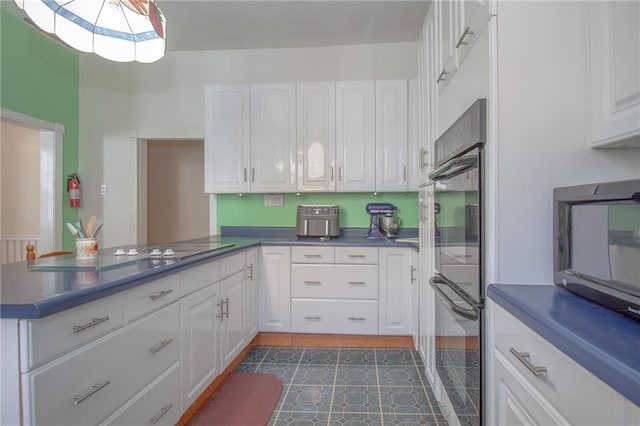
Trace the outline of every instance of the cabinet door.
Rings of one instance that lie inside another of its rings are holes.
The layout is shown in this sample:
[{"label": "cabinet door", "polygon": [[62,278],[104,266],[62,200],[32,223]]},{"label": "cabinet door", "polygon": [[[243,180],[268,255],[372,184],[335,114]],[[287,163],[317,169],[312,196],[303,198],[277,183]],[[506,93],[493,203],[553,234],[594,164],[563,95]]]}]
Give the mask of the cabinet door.
[{"label": "cabinet door", "polygon": [[386,80],[376,82],[376,191],[384,192],[401,191],[407,191],[408,187],[407,152],[408,147],[407,134],[408,119],[407,108],[407,80]]},{"label": "cabinet door", "polygon": [[434,247],[435,243],[434,234],[433,210],[434,206],[434,188],[432,183],[420,189],[419,196],[419,230],[420,234],[419,245],[419,263],[420,269],[418,318],[419,316],[419,352],[425,366],[425,373],[432,386],[435,382],[435,318],[434,293],[429,283],[430,278],[434,275]]},{"label": "cabinet door", "polygon": [[205,192],[212,193],[232,193],[249,191],[248,168],[249,164],[250,130],[250,103],[249,86],[206,86],[205,91],[205,140],[204,144],[205,176]]},{"label": "cabinet door", "polygon": [[437,0],[436,6],[436,10],[438,26],[438,41],[437,70],[436,83],[438,87],[438,94],[442,93],[457,70],[457,66],[455,52],[455,43],[454,39],[457,32],[457,24],[458,26],[457,13],[458,3],[451,0]]},{"label": "cabinet door", "polygon": [[206,388],[219,374],[219,330],[219,321],[216,317],[220,315],[219,292],[219,284],[217,283],[206,287],[181,299],[182,335],[182,351],[181,355],[182,373],[182,398],[184,407],[189,407]]},{"label": "cabinet door", "polygon": [[530,386],[501,354],[496,352],[494,359],[495,405],[495,424],[506,425],[567,425],[571,423],[558,412],[551,402],[547,400],[539,394]]},{"label": "cabinet door", "polygon": [[220,321],[220,372],[224,370],[246,345],[246,334],[244,305],[245,297],[244,290],[245,272],[243,271],[225,279],[220,282],[220,300],[223,309]]},{"label": "cabinet door", "polygon": [[491,16],[488,0],[457,0],[457,22],[453,39],[455,41],[456,61],[459,67],[463,61]]},{"label": "cabinet door", "polygon": [[408,191],[417,191],[419,178],[421,151],[418,134],[418,123],[419,119],[418,110],[418,82],[416,78],[409,81],[408,100]]},{"label": "cabinet door", "polygon": [[417,278],[416,272],[417,258],[415,250],[407,248],[380,248],[379,280],[379,335],[412,335],[414,309],[413,304],[413,287]]},{"label": "cabinet door", "polygon": [[591,89],[591,142],[593,147],[611,147],[640,146],[640,71],[640,3],[636,1],[617,1],[613,2],[589,2],[590,41]]},{"label": "cabinet door", "polygon": [[335,164],[335,83],[331,82],[297,83],[297,136],[298,158],[298,177],[297,190],[302,192],[321,191],[334,191],[336,187]]},{"label": "cabinet door", "polygon": [[375,97],[373,81],[336,82],[336,142],[337,190],[344,192],[375,191]]},{"label": "cabinet door", "polygon": [[247,251],[246,256],[247,270],[245,283],[246,287],[246,301],[245,306],[247,337],[247,341],[249,343],[258,332],[258,272],[258,249],[252,249]]},{"label": "cabinet door", "polygon": [[291,248],[280,246],[262,246],[259,264],[259,277],[260,281],[259,292],[260,307],[259,305],[260,330],[268,332],[290,332],[291,326],[290,316],[291,312]]},{"label": "cabinet door", "polygon": [[251,138],[250,179],[252,192],[296,192],[296,112],[295,83],[288,84],[275,84],[251,85]]}]

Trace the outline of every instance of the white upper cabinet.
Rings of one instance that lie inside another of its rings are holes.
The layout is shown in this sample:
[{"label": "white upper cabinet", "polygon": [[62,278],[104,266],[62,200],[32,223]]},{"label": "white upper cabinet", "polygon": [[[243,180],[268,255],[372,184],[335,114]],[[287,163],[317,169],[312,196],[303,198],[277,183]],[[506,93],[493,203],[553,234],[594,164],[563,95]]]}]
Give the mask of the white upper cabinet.
[{"label": "white upper cabinet", "polygon": [[335,149],[336,134],[335,87],[335,82],[297,83],[297,136],[298,158],[298,175],[297,190],[302,192],[321,191],[332,191],[336,190]]},{"label": "white upper cabinet", "polygon": [[407,128],[408,124],[407,103],[407,80],[385,80],[376,82],[376,130],[375,134],[376,146],[376,192],[408,191],[407,148]]},{"label": "white upper cabinet", "polygon": [[419,94],[418,89],[418,83],[417,78],[409,80],[408,103],[408,190],[417,192],[419,179],[421,155],[422,151],[418,135],[418,116],[419,112],[418,99]]},{"label": "white upper cabinet", "polygon": [[283,84],[267,84],[251,85],[251,134],[250,179],[252,192],[296,192],[296,99],[294,82]]},{"label": "white upper cabinet", "polygon": [[591,2],[589,6],[590,40],[591,92],[591,146],[596,148],[603,147],[620,147],[633,146],[640,147],[640,1],[613,1],[611,2]]},{"label": "white upper cabinet", "polygon": [[344,81],[336,83],[336,144],[337,190],[346,192],[367,191],[375,191],[375,104],[374,81]]},{"label": "white upper cabinet", "polygon": [[250,105],[249,86],[206,86],[205,91],[205,142],[204,146],[205,168],[205,192],[212,193],[222,193],[247,192],[249,188],[248,172],[249,162],[250,130],[249,123]]},{"label": "white upper cabinet", "polygon": [[458,5],[453,1],[449,0],[438,0],[436,4],[436,17],[438,25],[439,37],[439,47],[437,57],[437,73],[436,81],[439,93],[443,91],[448,84],[457,69],[457,65],[455,53],[455,43],[454,39],[456,32],[457,17],[456,13]]},{"label": "white upper cabinet", "polygon": [[456,8],[457,14],[457,21],[454,27],[454,35],[456,55],[456,60],[459,66],[462,61],[473,45],[484,27],[488,22],[491,16],[489,0],[457,0]]}]

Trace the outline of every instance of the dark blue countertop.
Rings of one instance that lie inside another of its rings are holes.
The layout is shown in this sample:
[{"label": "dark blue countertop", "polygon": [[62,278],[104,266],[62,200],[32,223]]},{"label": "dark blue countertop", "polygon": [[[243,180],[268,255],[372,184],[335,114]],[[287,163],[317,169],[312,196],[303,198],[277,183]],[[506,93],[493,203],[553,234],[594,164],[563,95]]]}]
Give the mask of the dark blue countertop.
[{"label": "dark blue countertop", "polygon": [[[232,247],[202,253],[179,259],[170,259],[153,262],[147,259],[110,269],[98,270],[76,270],[38,271],[30,270],[27,261],[3,265],[0,271],[0,318],[25,318],[29,319],[45,317],[128,289],[135,286],[225,255],[254,246],[265,245],[343,245],[347,246],[362,245],[374,247],[411,247],[417,249],[417,243],[380,240],[367,240],[360,236],[356,237],[348,235],[340,238],[323,241],[300,240],[294,235],[280,234],[276,231],[269,235],[269,228],[253,228],[249,231],[225,232],[220,236],[213,236],[173,243],[159,245],[165,247],[178,248],[183,245],[214,243],[233,244]],[[100,249],[99,255],[112,256],[116,248]],[[118,246],[122,249],[156,247],[158,246]]]},{"label": "dark blue countertop", "polygon": [[640,323],[575,295],[554,285],[511,285],[493,284],[488,287],[487,295],[505,309],[579,364],[640,407]]}]

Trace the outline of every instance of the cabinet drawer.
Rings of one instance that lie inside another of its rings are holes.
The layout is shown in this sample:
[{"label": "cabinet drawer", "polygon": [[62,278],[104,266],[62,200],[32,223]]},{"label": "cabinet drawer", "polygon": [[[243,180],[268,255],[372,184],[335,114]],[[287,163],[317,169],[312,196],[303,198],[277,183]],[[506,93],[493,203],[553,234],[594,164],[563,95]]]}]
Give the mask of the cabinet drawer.
[{"label": "cabinet drawer", "polygon": [[25,424],[96,424],[104,419],[146,386],[178,360],[180,343],[178,330],[179,318],[179,304],[175,303],[140,320],[23,376],[23,397],[26,402]]},{"label": "cabinet drawer", "polygon": [[147,313],[167,305],[180,297],[180,278],[179,274],[173,274],[133,288],[124,293],[125,303],[125,322],[129,322]]},{"label": "cabinet drawer", "polygon": [[378,248],[366,247],[335,247],[335,263],[360,264],[373,264],[377,265],[379,261]]},{"label": "cabinet drawer", "polygon": [[291,251],[292,263],[334,263],[335,259],[335,254],[334,247],[297,246],[293,246]]},{"label": "cabinet drawer", "polygon": [[183,296],[194,292],[211,284],[220,280],[220,261],[212,261],[207,263],[187,269],[181,272],[180,281],[181,279],[181,290]]},{"label": "cabinet drawer", "polygon": [[182,412],[180,401],[180,364],[176,363],[168,370],[124,406],[104,423],[106,425],[120,425],[124,426],[149,424],[160,425],[172,425],[176,424],[180,417]]},{"label": "cabinet drawer", "polygon": [[123,325],[123,294],[117,294],[42,319],[34,320],[20,320],[21,360],[21,371],[26,372],[41,363],[89,342]]},{"label": "cabinet drawer", "polygon": [[329,298],[352,299],[378,299],[378,267],[373,265],[292,265],[292,298]]},{"label": "cabinet drawer", "polygon": [[222,279],[230,276],[236,273],[245,269],[246,265],[246,256],[244,251],[241,253],[232,255],[225,257],[220,260],[220,278]]},{"label": "cabinet drawer", "polygon": [[292,332],[311,333],[354,334],[378,334],[378,302],[371,300],[358,301],[350,300],[304,299],[292,299]]},{"label": "cabinet drawer", "polygon": [[436,255],[438,255],[440,264],[478,264],[478,248],[475,246],[445,246],[440,248],[442,249],[436,251]]},{"label": "cabinet drawer", "polygon": [[[521,375],[521,379],[527,382],[549,401],[573,424],[590,425],[616,424],[623,423],[624,399],[612,389],[499,306],[495,306],[495,348]],[[537,367],[545,367],[547,371],[536,378],[511,350],[512,348],[517,352],[530,354],[524,360]]]}]

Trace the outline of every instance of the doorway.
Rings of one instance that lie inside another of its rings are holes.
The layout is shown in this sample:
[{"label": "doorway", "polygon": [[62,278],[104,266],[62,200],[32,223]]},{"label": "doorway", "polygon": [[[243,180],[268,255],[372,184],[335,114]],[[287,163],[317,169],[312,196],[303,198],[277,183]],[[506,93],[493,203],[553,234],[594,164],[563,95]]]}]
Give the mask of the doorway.
[{"label": "doorway", "polygon": [[192,239],[209,235],[209,195],[204,193],[204,140],[146,140],[146,243],[152,245]]},{"label": "doorway", "polygon": [[0,204],[1,208],[0,223],[0,263],[9,263],[26,260],[26,245],[33,244],[36,248],[36,253],[44,253],[62,249],[61,231],[62,227],[62,187],[61,183],[63,126],[2,108],[0,112],[0,118],[2,146],[1,162],[2,186],[0,190]]}]

